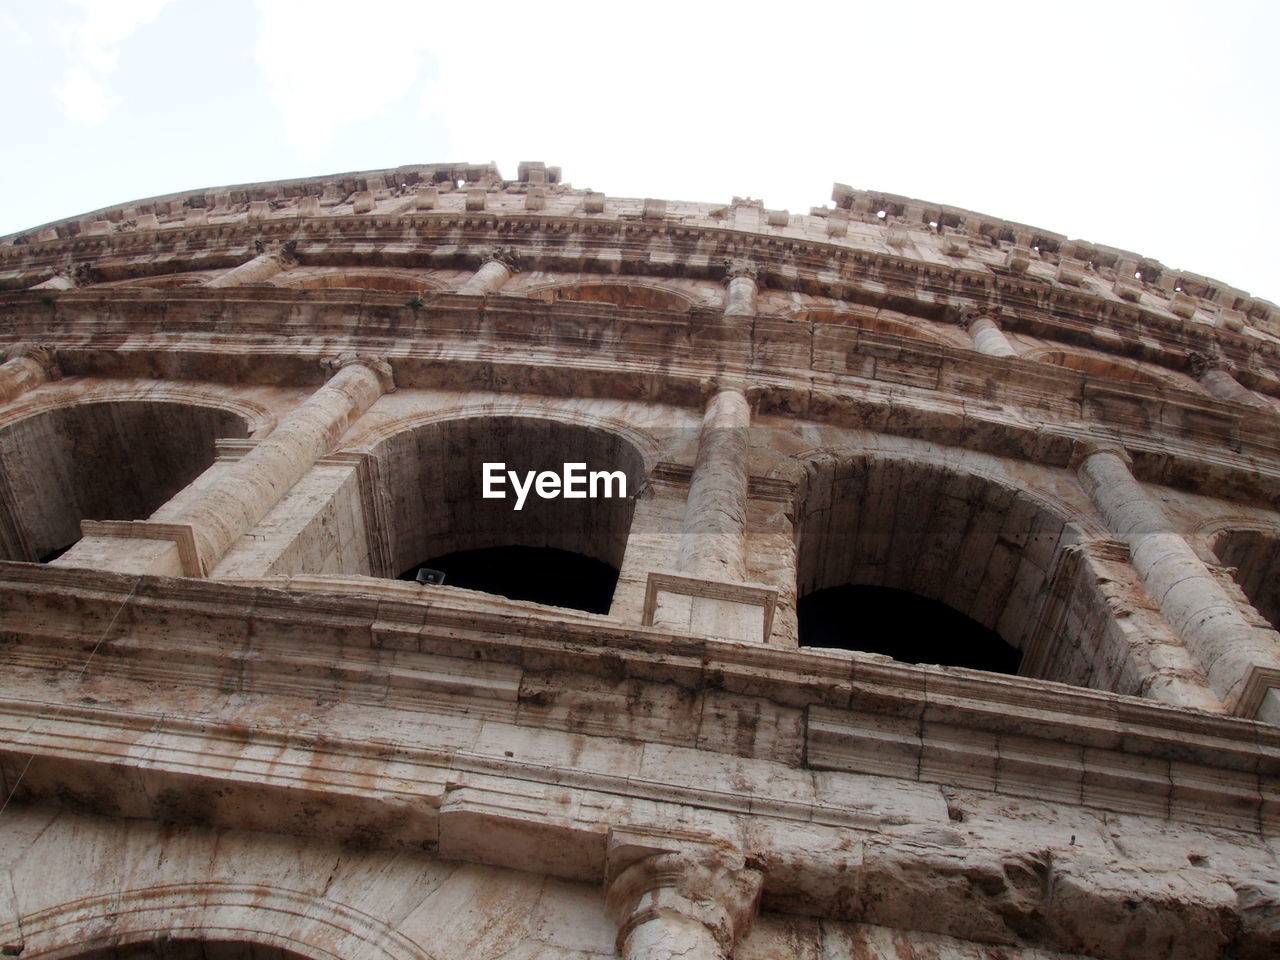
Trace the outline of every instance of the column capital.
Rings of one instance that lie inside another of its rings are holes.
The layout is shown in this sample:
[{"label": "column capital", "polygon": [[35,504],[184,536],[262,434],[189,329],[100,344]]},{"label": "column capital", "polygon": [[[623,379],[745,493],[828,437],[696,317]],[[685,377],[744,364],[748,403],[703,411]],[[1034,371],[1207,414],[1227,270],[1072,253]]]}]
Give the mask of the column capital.
[{"label": "column capital", "polygon": [[606,880],[606,911],[619,926],[618,947],[625,957],[625,944],[634,929],[671,912],[706,928],[726,955],[752,925],[764,879],[761,871],[748,866],[742,852],[722,844],[677,841],[669,843],[671,849],[655,849],[653,840],[638,845],[613,839]]},{"label": "column capital", "polygon": [[522,269],[518,253],[514,248],[495,246],[481,255],[480,267],[492,262],[499,264],[507,269],[511,274],[519,273]]},{"label": "column capital", "polygon": [[396,392],[393,370],[389,362],[383,357],[359,354],[352,352],[346,352],[339,355],[326,358],[321,361],[322,369],[331,376],[352,365],[362,365],[377,375],[385,393]]},{"label": "column capital", "polygon": [[38,364],[43,370],[47,380],[61,380],[62,374],[57,362],[56,350],[48,345],[29,342],[20,342],[10,347],[4,356],[6,360],[22,358],[30,360]]},{"label": "column capital", "polygon": [[296,252],[297,240],[284,241],[255,238],[254,243],[255,256],[263,256],[274,257],[289,265],[297,264]]},{"label": "column capital", "polygon": [[763,392],[763,388],[743,377],[730,374],[704,378],[700,383],[700,393],[704,406],[719,394],[728,391],[734,391],[742,393],[753,403]]},{"label": "column capital", "polygon": [[1070,465],[1073,469],[1078,468],[1090,457],[1095,454],[1108,453],[1114,455],[1122,461],[1127,468],[1132,468],[1133,460],[1130,454],[1120,441],[1106,438],[1077,438],[1074,444],[1070,460]]},{"label": "column capital", "polygon": [[1188,354],[1188,369],[1194,378],[1199,379],[1209,372],[1215,370],[1221,370],[1230,374],[1233,368],[1233,364],[1225,358],[1219,355],[1193,351]]},{"label": "column capital", "polygon": [[761,271],[760,267],[756,262],[743,258],[730,258],[725,261],[725,283],[738,278],[746,278],[758,284]]}]

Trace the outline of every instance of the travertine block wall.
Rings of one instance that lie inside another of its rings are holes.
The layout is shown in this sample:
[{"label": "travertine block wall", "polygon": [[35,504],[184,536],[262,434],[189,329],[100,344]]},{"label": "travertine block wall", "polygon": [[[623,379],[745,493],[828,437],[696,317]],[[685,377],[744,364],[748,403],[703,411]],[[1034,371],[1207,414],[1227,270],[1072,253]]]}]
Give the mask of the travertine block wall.
[{"label": "travertine block wall", "polygon": [[[836,185],[832,205],[794,214],[738,198],[723,205],[612,198],[568,186],[556,168],[526,163],[511,182],[490,165],[445,164],[169,195],[0,239],[0,949],[41,960],[206,956],[813,960],[1265,959],[1280,955],[1280,633],[1280,315],[1270,302],[1143,257],[953,208]],[[801,646],[795,602],[812,590],[849,583],[895,587],[941,601],[995,630],[1024,654],[1019,677]],[[433,555],[497,544],[564,547],[614,564],[620,576],[607,616],[393,579]],[[523,471],[578,462],[627,474],[626,501],[495,502],[478,497],[485,460]]]}]

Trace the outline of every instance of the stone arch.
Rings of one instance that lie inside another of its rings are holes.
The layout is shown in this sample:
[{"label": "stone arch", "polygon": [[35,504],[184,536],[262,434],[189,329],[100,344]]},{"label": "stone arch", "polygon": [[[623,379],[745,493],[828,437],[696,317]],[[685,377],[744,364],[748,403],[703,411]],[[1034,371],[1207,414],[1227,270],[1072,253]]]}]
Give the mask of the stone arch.
[{"label": "stone arch", "polygon": [[558,300],[604,303],[678,312],[688,312],[694,305],[694,300],[687,295],[657,284],[636,282],[627,280],[595,280],[580,282],[563,282],[530,288],[525,293],[530,297],[552,303]]},{"label": "stone arch", "polygon": [[419,272],[400,270],[352,268],[348,269],[337,268],[325,270],[308,270],[305,275],[276,277],[276,286],[298,290],[339,289],[358,289],[379,292],[394,292],[417,293],[425,291],[443,289],[438,282],[424,279]]},{"label": "stone arch", "polygon": [[[1083,531],[1067,507],[958,457],[925,458],[872,450],[856,456],[810,453],[794,464],[802,470],[796,499],[797,598],[834,588],[855,587],[861,603],[904,603],[906,594],[936,602],[968,619],[1019,652],[1042,647],[1057,578],[1064,547],[1078,540]],[[890,653],[902,659],[982,666],[984,659],[939,643],[914,656],[900,643],[906,635],[889,642],[848,642],[850,648]],[[993,664],[1016,664],[1018,657],[992,647]],[[995,638],[974,633],[972,643],[992,644]],[[1055,665],[1043,669],[1048,679],[1055,679]],[[805,643],[803,609],[800,642]]]},{"label": "stone arch", "polygon": [[205,407],[222,411],[245,422],[248,436],[260,439],[269,434],[276,424],[276,418],[269,408],[258,402],[227,392],[213,385],[190,385],[177,382],[135,381],[108,381],[90,385],[83,382],[46,384],[38,391],[27,394],[17,402],[0,408],[0,429],[37,414],[79,405],[96,403],[150,402]]},{"label": "stone arch", "polygon": [[[147,946],[163,939],[206,945],[211,943],[249,945],[277,952],[251,955],[278,960],[431,960],[430,954],[380,919],[344,904],[277,887],[223,882],[170,884],[108,893],[68,902],[22,918],[23,956],[36,960],[133,960],[158,956],[170,960],[186,960],[187,955],[119,952]],[[206,952],[188,954],[192,960],[205,960]]]},{"label": "stone arch", "polygon": [[1221,564],[1225,566],[1253,608],[1276,629],[1280,631],[1280,526],[1263,522],[1240,519],[1225,519],[1208,522],[1197,531]]},{"label": "stone arch", "polygon": [[1174,387],[1181,389],[1192,389],[1191,381],[1178,378],[1173,372],[1154,369],[1149,366],[1111,357],[1104,354],[1054,348],[1031,353],[1028,358],[1085,374],[1092,377],[1142,384],[1161,388]]},{"label": "stone arch", "polygon": [[[422,565],[445,570],[450,584],[603,613],[607,611],[627,543],[635,503],[656,452],[656,443],[639,440],[635,431],[569,411],[533,412],[512,403],[408,419],[387,425],[361,442],[374,465],[374,500],[384,505],[380,532],[389,574],[410,577]],[[580,499],[541,499],[531,490],[519,511],[505,470],[560,472],[564,463],[586,463],[586,472],[619,472],[625,479],[625,497],[619,485],[610,488],[610,496]],[[502,499],[484,497],[484,463],[502,463]],[[563,595],[556,589],[575,576],[591,587],[580,603],[572,589]],[[480,566],[493,573],[476,579]]]},{"label": "stone arch", "polygon": [[959,337],[949,337],[937,329],[932,321],[890,311],[861,312],[856,310],[827,310],[818,309],[802,311],[797,318],[810,323],[852,327],[862,330],[937,344],[955,346],[961,342]]},{"label": "stone arch", "polygon": [[209,279],[217,275],[218,271],[184,271],[130,279],[103,284],[104,287],[123,288],[171,289],[201,286]]},{"label": "stone arch", "polygon": [[52,558],[80,538],[80,520],[126,520],[146,518],[203,472],[216,458],[216,439],[248,437],[251,423],[233,404],[166,397],[162,392],[145,392],[140,396],[56,396],[56,390],[40,402],[22,404],[8,410],[0,425],[0,554],[4,559],[33,561]]}]

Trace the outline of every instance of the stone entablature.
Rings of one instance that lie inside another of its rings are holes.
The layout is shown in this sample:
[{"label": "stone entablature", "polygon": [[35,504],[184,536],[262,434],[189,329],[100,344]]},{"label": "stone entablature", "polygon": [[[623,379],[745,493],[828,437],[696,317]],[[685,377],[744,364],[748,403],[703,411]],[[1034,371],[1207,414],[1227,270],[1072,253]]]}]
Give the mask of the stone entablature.
[{"label": "stone entablature", "polygon": [[[216,236],[230,229],[265,230],[274,234],[356,229],[365,234],[368,227],[344,220],[328,199],[345,198],[347,213],[397,227],[442,220],[448,230],[476,220],[466,215],[482,211],[516,232],[582,230],[668,232],[676,238],[713,237],[725,228],[740,241],[790,252],[791,262],[803,262],[805,248],[821,240],[824,261],[851,250],[958,277],[1019,281],[1108,303],[1123,323],[1127,303],[1179,325],[1201,324],[1238,333],[1253,324],[1271,340],[1280,335],[1276,306],[1214,280],[1183,271],[1174,271],[1140,255],[1077,241],[1018,224],[1010,224],[967,211],[836,186],[837,214],[852,217],[857,230],[833,236],[827,226],[833,212],[815,209],[815,216],[788,218],[783,228],[730,216],[726,209],[705,204],[666,205],[658,218],[644,215],[654,201],[611,200],[601,215],[583,214],[583,197],[592,195],[561,184],[501,181],[493,167],[435,165],[356,175],[333,181],[295,181],[237,187],[172,195],[39,228],[30,234],[0,238],[0,283],[14,257],[39,265],[56,262],[58,257],[128,247],[130,232],[114,232],[114,218],[153,243],[160,221],[138,223],[141,208],[191,210],[201,216],[174,217],[164,227]],[[419,197],[405,201],[415,183],[445,183],[449,190],[425,204]],[[537,217],[528,217],[527,194],[532,188],[562,202],[539,205]],[[487,199],[477,210],[470,200],[475,188],[453,190],[455,182],[482,185]],[[786,288],[797,267],[785,265],[773,281]],[[1008,250],[1027,251],[1020,268],[1010,269]],[[282,207],[265,218],[251,207],[272,203]],[[296,198],[318,195],[321,201],[309,209]],[[362,194],[370,199],[363,205],[349,199]],[[390,185],[370,190],[366,184],[374,182]],[[965,238],[959,246],[946,233]],[[904,230],[901,238],[892,238],[894,228]],[[61,244],[74,232],[78,240]]]}]

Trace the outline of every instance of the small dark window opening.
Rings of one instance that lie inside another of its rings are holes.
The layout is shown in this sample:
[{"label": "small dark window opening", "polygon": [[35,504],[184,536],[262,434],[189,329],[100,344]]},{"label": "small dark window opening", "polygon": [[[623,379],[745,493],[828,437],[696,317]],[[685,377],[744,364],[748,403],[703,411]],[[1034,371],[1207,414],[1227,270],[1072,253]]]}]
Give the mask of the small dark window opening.
[{"label": "small dark window opening", "polygon": [[444,571],[446,585],[478,590],[517,600],[527,601],[603,614],[608,613],[619,571],[610,564],[582,554],[557,548],[524,546],[498,546],[454,552],[428,559],[401,574],[400,579],[412,581],[421,567]]},{"label": "small dark window opening", "polygon": [[949,665],[1009,674],[1017,674],[1022,652],[1005,642],[997,633],[943,603],[908,591],[885,587],[845,585],[818,590],[800,599],[797,606],[799,639],[802,646],[827,647],[883,654],[904,662]]}]

